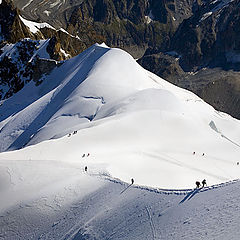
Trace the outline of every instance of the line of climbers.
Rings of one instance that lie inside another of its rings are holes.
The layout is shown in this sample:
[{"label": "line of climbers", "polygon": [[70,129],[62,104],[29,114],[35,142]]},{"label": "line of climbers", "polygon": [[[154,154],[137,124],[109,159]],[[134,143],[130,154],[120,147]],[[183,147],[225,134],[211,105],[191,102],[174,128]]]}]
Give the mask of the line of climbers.
[{"label": "line of climbers", "polygon": [[[205,153],[202,153],[202,156],[205,156]],[[197,153],[194,151],[193,154],[194,155]]]},{"label": "line of climbers", "polygon": [[[206,179],[205,179],[203,181],[202,179],[202,189],[206,184],[207,186],[206,182]],[[201,183],[198,181],[196,181],[196,186],[198,189],[201,185]]]},{"label": "line of climbers", "polygon": [[90,155],[90,153],[85,154],[85,152],[82,156],[82,158],[87,157],[91,156]]},{"label": "line of climbers", "polygon": [[[72,133],[73,135],[77,134],[77,132],[76,130]],[[68,137],[71,137],[71,133],[70,134],[69,132]]]},{"label": "line of climbers", "polygon": [[[86,165],[84,168],[85,173],[86,172],[88,171],[88,167]],[[134,179],[132,177],[131,181],[131,185],[135,184],[134,183]]]},{"label": "line of climbers", "polygon": [[[207,185],[206,180],[207,179],[203,179],[201,183],[198,181],[196,181],[196,188],[200,188],[202,182],[202,188]],[[82,155],[82,159],[84,157],[89,157],[90,155],[90,153],[86,154],[85,153]],[[132,177],[131,181],[131,185],[135,184],[134,183],[134,179]],[[85,171],[86,173],[88,169],[86,165],[84,169]],[[193,156],[194,155],[197,153],[193,152]],[[202,156],[206,155],[204,153],[203,152]],[[239,163],[240,162],[237,162],[237,166]]]}]

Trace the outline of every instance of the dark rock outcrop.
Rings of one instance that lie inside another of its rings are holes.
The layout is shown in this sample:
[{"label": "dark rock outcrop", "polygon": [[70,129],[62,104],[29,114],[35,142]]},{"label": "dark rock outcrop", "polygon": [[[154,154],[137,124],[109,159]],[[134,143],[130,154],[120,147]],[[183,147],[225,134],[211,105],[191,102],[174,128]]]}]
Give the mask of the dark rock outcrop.
[{"label": "dark rock outcrop", "polygon": [[152,54],[146,55],[140,59],[139,58],[138,63],[144,67],[146,69],[152,72],[174,84],[182,87],[186,88],[186,84],[184,84],[183,80],[186,75],[187,75],[182,69],[179,65],[179,59],[175,57],[161,52],[157,54]]},{"label": "dark rock outcrop", "polygon": [[2,0],[1,6],[0,9],[0,30],[1,30],[0,34],[1,34],[0,38],[0,42],[6,41],[10,42],[14,42],[14,43],[21,40],[21,39],[29,37],[30,38],[35,38],[34,36],[22,22],[19,17],[19,10],[15,8],[11,0]]},{"label": "dark rock outcrop", "polygon": [[20,90],[24,85],[32,79],[33,70],[32,65],[34,64],[30,60],[33,55],[36,46],[36,42],[27,40],[23,40],[14,45],[14,51],[11,57],[7,55],[1,56],[0,61],[0,86],[5,88],[8,92],[4,92],[2,88],[0,88],[0,99],[8,98],[9,97]]},{"label": "dark rock outcrop", "polygon": [[240,119],[240,73],[233,71],[226,71],[219,69],[203,69],[198,73],[194,76],[190,77],[189,81],[194,81],[200,85],[202,82],[202,86],[196,86],[194,91],[203,99],[208,103],[218,110],[224,112],[228,113],[236,118]]},{"label": "dark rock outcrop", "polygon": [[[10,0],[3,0],[0,6],[0,59],[0,100],[5,99],[22,89],[24,85],[33,79],[38,84],[40,84],[39,79],[44,74],[48,74],[50,70],[56,66],[56,62],[39,58],[37,53],[39,43],[36,39],[44,39],[51,38],[46,49],[51,59],[61,61],[76,55],[88,47],[80,39],[71,35],[64,31],[60,30],[58,31],[54,29],[46,27],[39,29],[37,33],[32,33],[28,27],[23,23],[19,15],[19,10],[15,8]],[[10,49],[9,53],[5,54],[6,49]]]},{"label": "dark rock outcrop", "polygon": [[182,55],[180,62],[183,69],[187,71],[194,71],[202,67],[221,67],[226,70],[231,69],[240,70],[240,60],[236,61],[240,53],[240,32],[239,28],[240,24],[240,0],[235,0],[224,5],[224,2],[218,1],[214,4],[210,2],[201,6],[197,12],[191,17],[182,22],[171,40],[171,49]]},{"label": "dark rock outcrop", "polygon": [[148,46],[158,46],[163,49],[169,46],[169,40],[180,23],[186,18],[191,16],[194,3],[194,0],[165,0],[161,1],[155,0],[86,0],[79,1],[73,0],[68,0],[57,3],[53,6],[49,1],[39,3],[39,1],[33,1],[28,5],[23,5],[27,3],[16,0],[14,0],[15,5],[20,9],[22,14],[28,18],[33,20],[40,19],[49,23],[56,27],[63,27],[72,34],[78,36],[82,41],[88,47],[97,42],[103,42],[112,47],[119,47],[131,53],[134,57],[138,58],[142,56]]},{"label": "dark rock outcrop", "polygon": [[[20,12],[13,4],[12,0],[3,0],[1,4],[0,13],[0,30],[1,28],[0,37],[0,48],[4,46],[4,44],[9,43],[16,43],[21,40],[25,38],[29,38],[33,40],[46,39],[51,38],[51,46],[48,47],[49,53],[52,59],[58,60],[58,61],[75,56],[87,48],[88,46],[84,41],[79,38],[67,33],[66,31],[61,30],[57,30],[50,28],[46,27],[39,29],[39,31],[35,33],[31,32],[29,28],[24,24],[20,18]],[[65,56],[60,50],[61,49],[67,52]],[[67,54],[69,55],[67,58]]]}]

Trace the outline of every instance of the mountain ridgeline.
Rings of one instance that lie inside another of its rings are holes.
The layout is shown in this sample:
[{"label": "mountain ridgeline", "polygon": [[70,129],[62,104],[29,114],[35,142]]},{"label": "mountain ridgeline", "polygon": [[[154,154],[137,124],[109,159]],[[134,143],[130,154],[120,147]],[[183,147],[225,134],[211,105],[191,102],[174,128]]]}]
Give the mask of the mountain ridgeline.
[{"label": "mountain ridgeline", "polygon": [[[239,78],[240,62],[240,33],[238,27],[240,23],[240,0],[220,0],[216,1],[200,0],[101,0],[93,0],[39,1],[35,0],[31,1],[2,0],[0,15],[2,48],[6,42],[15,43],[26,37],[37,40],[42,39],[50,39],[47,50],[50,59],[63,60],[78,54],[96,42],[104,42],[111,47],[119,47],[129,52],[143,67],[177,85],[190,90],[197,94],[217,109],[228,113],[235,117],[240,119],[240,82]],[[46,22],[55,28],[42,27],[37,33],[32,33],[19,19],[19,13],[26,19],[37,22]],[[4,30],[4,20],[11,9],[13,13],[8,30]],[[36,81],[44,74],[44,67],[39,71],[37,66],[34,71],[40,73],[34,76]],[[9,94],[2,94],[2,98],[8,97],[19,90],[22,86],[12,89]],[[13,82],[13,80],[4,79],[4,83]],[[10,10],[6,11],[1,9],[8,6]],[[20,83],[24,85],[22,80],[17,77]],[[45,61],[40,58],[40,62]]]}]

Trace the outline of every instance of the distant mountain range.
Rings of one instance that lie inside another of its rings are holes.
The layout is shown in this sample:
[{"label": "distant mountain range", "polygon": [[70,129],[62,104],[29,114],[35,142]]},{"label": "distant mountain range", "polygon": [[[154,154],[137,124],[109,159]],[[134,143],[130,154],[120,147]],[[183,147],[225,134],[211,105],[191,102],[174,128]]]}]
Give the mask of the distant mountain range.
[{"label": "distant mountain range", "polygon": [[[22,39],[27,37],[35,40],[44,39],[49,39],[47,50],[50,59],[63,60],[75,56],[96,42],[103,42],[112,47],[119,47],[127,51],[136,58],[143,67],[179,86],[193,91],[217,109],[228,113],[235,117],[240,119],[240,83],[239,78],[240,60],[239,27],[240,21],[240,0],[207,1],[167,0],[163,1],[151,0],[143,0],[137,1],[133,0],[109,1],[102,0],[76,1],[72,0],[60,1],[18,1],[2,0],[0,12],[1,34],[1,48],[7,43],[16,43],[21,40],[20,46],[24,45]],[[45,71],[41,64],[35,65],[35,61],[24,60],[28,67],[22,67],[22,74],[30,76],[23,79],[19,74],[20,69],[12,60],[1,55],[1,75],[5,77],[0,80],[2,87],[1,99],[10,96],[21,88],[27,80],[32,78],[31,72],[38,73],[35,79]],[[34,23],[38,31],[30,30],[32,23],[22,20],[26,19],[40,23],[46,22],[51,25]],[[40,58],[37,63],[44,61]],[[9,75],[5,72],[14,73]],[[8,70],[10,65],[12,70]],[[47,67],[47,72],[51,71]]]}]

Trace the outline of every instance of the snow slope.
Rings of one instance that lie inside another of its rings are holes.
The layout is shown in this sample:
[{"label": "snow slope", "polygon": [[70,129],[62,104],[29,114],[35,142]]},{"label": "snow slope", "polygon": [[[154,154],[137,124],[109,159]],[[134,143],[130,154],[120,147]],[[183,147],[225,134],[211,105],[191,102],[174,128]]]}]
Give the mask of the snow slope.
[{"label": "snow slope", "polygon": [[[126,239],[239,239],[239,181],[232,181],[239,178],[240,168],[238,164],[240,153],[240,122],[226,114],[218,112],[191,92],[178,88],[140,67],[130,55],[119,49],[111,49],[103,45],[95,45],[78,56],[66,61],[45,77],[42,85],[36,86],[31,82],[0,106],[0,183],[0,239]],[[194,189],[196,180],[207,179],[208,188]],[[127,184],[134,178],[134,185]],[[87,165],[87,172],[83,171]]]},{"label": "snow slope", "polygon": [[232,182],[196,190],[192,189],[180,190],[165,190],[142,187],[135,185],[131,186],[127,184],[103,175],[97,175],[90,173],[83,173],[83,169],[77,164],[68,164],[61,162],[39,161],[31,161],[0,161],[1,183],[0,187],[1,197],[0,220],[0,239],[69,239],[80,240],[84,239],[111,240],[123,239],[128,240],[157,239],[189,240],[202,239],[214,240],[227,239],[238,240],[240,233],[239,227],[240,221],[239,201],[240,193],[240,181]]},{"label": "snow slope", "polygon": [[[179,88],[169,83],[140,67],[130,55],[119,49],[110,49],[105,46],[95,45],[78,56],[66,61],[47,76],[43,84],[37,87],[30,83],[16,95],[9,99],[0,107],[2,116],[0,139],[1,151],[20,149],[25,146],[35,145],[12,153],[4,153],[0,155],[3,159],[18,160],[53,160],[65,162],[79,162],[83,153],[90,152],[91,156],[87,162],[97,173],[104,171],[127,182],[133,176],[139,184],[157,187],[170,188],[181,188],[192,187],[195,180],[207,178],[210,185],[239,178],[239,169],[237,165],[240,151],[240,122],[223,113],[219,113],[191,92]],[[80,131],[71,137],[66,136],[76,130]],[[48,139],[58,139],[53,141]]]}]

